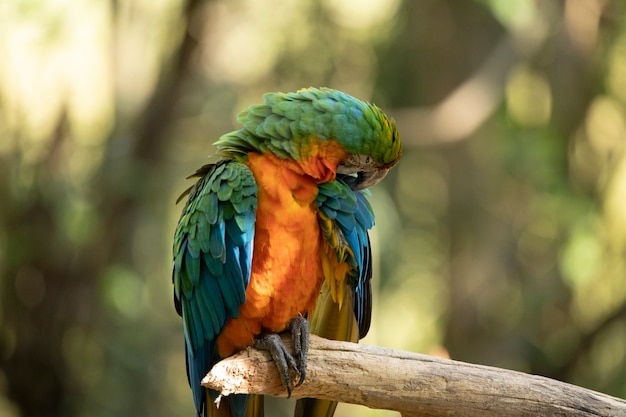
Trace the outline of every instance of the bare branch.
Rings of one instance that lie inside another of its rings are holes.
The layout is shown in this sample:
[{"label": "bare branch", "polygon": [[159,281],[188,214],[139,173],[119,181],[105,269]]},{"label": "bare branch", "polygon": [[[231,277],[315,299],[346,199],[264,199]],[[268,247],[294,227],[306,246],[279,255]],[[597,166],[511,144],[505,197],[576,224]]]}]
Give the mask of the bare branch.
[{"label": "bare branch", "polygon": [[[296,398],[310,397],[363,405],[373,408],[396,410],[404,416],[438,416],[451,415],[476,416],[626,416],[626,401],[586,389],[551,379],[498,368],[476,365],[408,352],[351,343],[333,341],[311,336],[306,382],[301,386],[293,389],[292,396]],[[249,348],[216,364],[203,381],[203,385],[228,395],[236,393],[252,393],[285,397],[286,393],[273,363],[267,353]],[[290,345],[288,338],[282,338],[286,345]]]}]

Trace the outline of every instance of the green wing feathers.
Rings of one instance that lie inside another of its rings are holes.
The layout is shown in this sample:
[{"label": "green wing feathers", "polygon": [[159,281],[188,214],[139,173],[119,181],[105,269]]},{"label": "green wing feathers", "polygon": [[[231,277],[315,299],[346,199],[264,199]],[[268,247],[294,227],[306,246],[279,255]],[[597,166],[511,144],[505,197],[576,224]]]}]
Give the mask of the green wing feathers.
[{"label": "green wing feathers", "polygon": [[[207,403],[204,389],[200,385],[200,381],[217,360],[215,349],[216,339],[228,320],[239,315],[240,305],[245,302],[245,291],[250,278],[255,220],[257,186],[252,174],[244,164],[232,161],[224,161],[204,166],[192,176],[200,179],[187,192],[189,196],[176,229],[174,241],[174,267],[173,274],[175,310],[182,316],[186,349],[188,376],[197,410],[215,406]],[[244,398],[230,400],[230,409],[242,408],[238,403],[245,403]]]}]

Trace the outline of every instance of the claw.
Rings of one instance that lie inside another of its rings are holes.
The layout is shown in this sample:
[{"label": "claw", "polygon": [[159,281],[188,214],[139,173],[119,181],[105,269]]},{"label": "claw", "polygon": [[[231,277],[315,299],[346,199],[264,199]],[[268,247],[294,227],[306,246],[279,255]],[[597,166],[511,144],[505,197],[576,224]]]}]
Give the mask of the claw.
[{"label": "claw", "polygon": [[290,374],[290,368],[294,369],[298,374],[299,370],[295,360],[287,350],[278,334],[274,333],[269,333],[255,339],[254,345],[257,349],[269,351],[270,354],[278,370],[281,381],[287,390],[288,396],[289,398],[291,395],[291,390],[292,386]]},{"label": "claw", "polygon": [[291,320],[288,327],[289,327],[292,334],[292,339],[294,343],[294,352],[297,357],[296,361],[298,365],[297,372],[299,376],[299,380],[296,387],[301,385],[304,381],[306,376],[306,371],[309,343],[309,321],[301,315]]},{"label": "claw", "polygon": [[309,322],[301,315],[291,320],[287,328],[291,331],[292,338],[294,345],[294,357],[289,353],[278,334],[274,333],[268,333],[261,336],[255,340],[254,345],[257,349],[268,350],[278,370],[281,381],[288,393],[288,398],[291,396],[292,384],[290,373],[290,368],[294,370],[298,376],[298,381],[295,387],[299,386],[304,382],[306,374],[307,357],[309,345]]}]

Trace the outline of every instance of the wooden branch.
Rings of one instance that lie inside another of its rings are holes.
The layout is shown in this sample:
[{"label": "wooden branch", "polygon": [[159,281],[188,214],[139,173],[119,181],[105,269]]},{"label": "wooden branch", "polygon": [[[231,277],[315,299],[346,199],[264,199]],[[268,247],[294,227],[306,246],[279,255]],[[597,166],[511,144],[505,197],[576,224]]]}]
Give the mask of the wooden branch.
[{"label": "wooden branch", "polygon": [[[457,415],[462,416],[626,416],[626,401],[600,393],[551,379],[492,367],[471,364],[408,352],[345,342],[330,341],[311,335],[306,381],[301,386],[293,389],[292,396],[296,398],[312,397],[399,411],[404,417]],[[267,353],[249,348],[216,364],[202,382],[204,386],[220,391],[224,395],[239,393],[262,394],[285,397],[287,391],[282,387],[274,364]],[[283,337],[286,346],[292,345],[288,338]]]}]

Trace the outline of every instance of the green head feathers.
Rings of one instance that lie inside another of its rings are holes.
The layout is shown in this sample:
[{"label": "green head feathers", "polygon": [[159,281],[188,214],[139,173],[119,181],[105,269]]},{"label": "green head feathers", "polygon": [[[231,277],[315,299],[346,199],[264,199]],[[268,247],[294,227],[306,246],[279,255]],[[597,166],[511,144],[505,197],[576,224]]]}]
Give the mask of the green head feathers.
[{"label": "green head feathers", "polygon": [[399,160],[402,152],[401,143],[394,123],[376,106],[357,99],[345,93],[327,88],[309,88],[290,93],[268,93],[264,95],[264,104],[250,106],[239,114],[237,119],[244,127],[221,137],[216,143],[220,154],[227,157],[242,158],[250,152],[272,153],[281,158],[300,160],[309,143],[314,140],[333,140],[340,144],[349,155],[346,161],[338,167],[338,174],[358,174],[367,173],[371,170],[387,170]]}]

